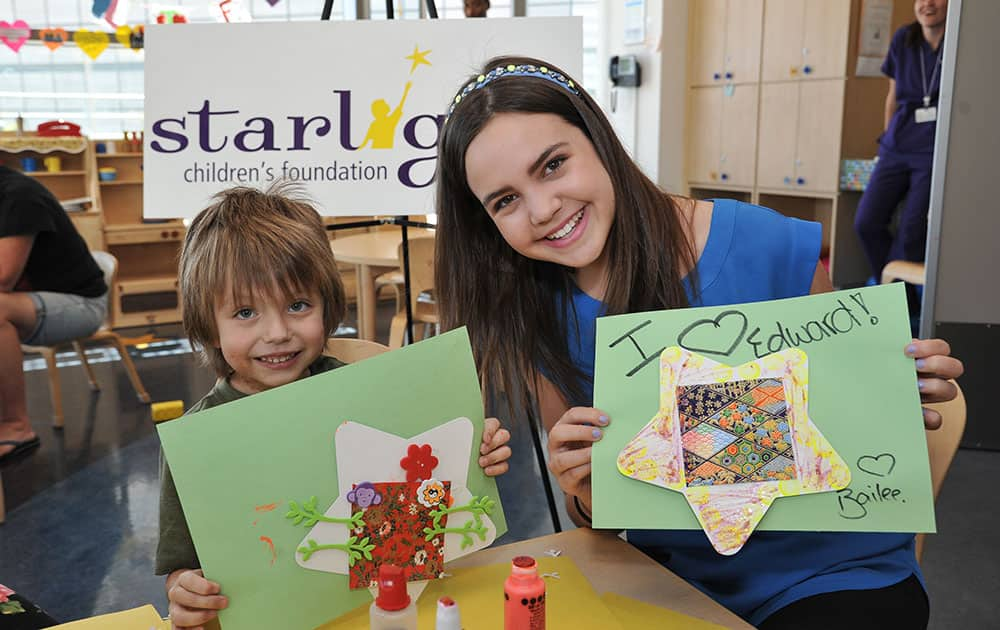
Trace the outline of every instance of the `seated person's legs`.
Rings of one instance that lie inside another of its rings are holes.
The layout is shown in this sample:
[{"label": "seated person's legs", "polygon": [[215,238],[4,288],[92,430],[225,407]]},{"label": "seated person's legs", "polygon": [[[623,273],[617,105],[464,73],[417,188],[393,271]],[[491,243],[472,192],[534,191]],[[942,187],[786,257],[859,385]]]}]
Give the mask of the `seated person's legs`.
[{"label": "seated person's legs", "polygon": [[[0,293],[0,441],[9,440],[21,441],[33,439],[35,435],[28,420],[25,396],[25,388],[22,362],[23,358],[20,348],[21,338],[31,335],[35,328],[37,320],[35,304],[28,293],[12,292],[14,293]],[[0,457],[15,449],[17,445],[0,445]]]}]

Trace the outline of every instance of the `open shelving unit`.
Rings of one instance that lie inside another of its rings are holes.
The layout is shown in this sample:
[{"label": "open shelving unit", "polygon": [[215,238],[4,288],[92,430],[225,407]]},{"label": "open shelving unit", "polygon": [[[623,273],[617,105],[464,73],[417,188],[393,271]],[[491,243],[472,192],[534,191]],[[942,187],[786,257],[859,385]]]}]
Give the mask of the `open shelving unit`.
[{"label": "open shelving unit", "polygon": [[95,174],[103,168],[114,168],[117,176],[109,181],[96,178],[98,202],[102,211],[107,249],[119,260],[119,271],[111,297],[112,322],[115,327],[144,326],[181,321],[181,310],[177,266],[180,247],[185,235],[185,225],[179,220],[147,222],[143,218],[143,155],[140,150],[115,151],[117,142],[102,142],[106,151],[98,153],[94,142]]}]

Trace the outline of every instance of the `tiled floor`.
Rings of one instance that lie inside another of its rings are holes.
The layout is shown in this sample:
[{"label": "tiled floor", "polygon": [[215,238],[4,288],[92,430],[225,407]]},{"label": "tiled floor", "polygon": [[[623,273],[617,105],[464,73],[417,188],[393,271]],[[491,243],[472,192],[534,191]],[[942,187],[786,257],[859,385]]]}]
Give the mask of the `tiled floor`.
[{"label": "tiled floor", "polygon": [[[151,603],[165,613],[162,579],[152,574],[152,561],[157,533],[158,445],[146,405],[139,403],[119,363],[107,362],[94,366],[103,391],[92,394],[80,367],[62,367],[66,428],[61,432],[53,431],[47,417],[51,412],[45,370],[28,372],[29,408],[43,443],[38,452],[1,468],[9,516],[0,530],[0,583],[8,584],[38,602],[54,617],[64,621]],[[938,534],[929,538],[923,563],[932,602],[932,629],[998,627],[996,597],[1000,590],[1000,538],[995,497],[986,491],[986,480],[1000,478],[1000,453],[962,450],[957,457],[938,504]],[[515,422],[513,472],[501,478],[501,494],[510,527],[509,540],[536,536],[553,531],[528,433]],[[214,380],[210,372],[188,353],[162,356],[136,356],[136,365],[154,401],[181,399],[190,405],[208,390]],[[387,330],[388,304],[380,315],[380,329]],[[178,333],[174,326],[155,331],[164,337]]]}]

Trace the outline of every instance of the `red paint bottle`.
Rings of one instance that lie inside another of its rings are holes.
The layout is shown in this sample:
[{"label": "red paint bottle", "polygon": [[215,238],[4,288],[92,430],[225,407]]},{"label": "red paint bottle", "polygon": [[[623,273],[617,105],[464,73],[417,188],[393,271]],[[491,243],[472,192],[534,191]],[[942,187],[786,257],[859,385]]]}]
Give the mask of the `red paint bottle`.
[{"label": "red paint bottle", "polygon": [[536,561],[531,556],[517,556],[512,561],[511,573],[504,583],[504,630],[545,630],[545,582],[538,574]]}]

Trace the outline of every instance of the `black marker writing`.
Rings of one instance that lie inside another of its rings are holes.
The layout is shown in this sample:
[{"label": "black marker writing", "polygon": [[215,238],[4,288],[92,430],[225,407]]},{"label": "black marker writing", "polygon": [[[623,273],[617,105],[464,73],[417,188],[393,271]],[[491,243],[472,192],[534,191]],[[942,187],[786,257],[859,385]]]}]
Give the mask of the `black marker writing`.
[{"label": "black marker writing", "polygon": [[[765,339],[761,337],[762,328],[758,327],[747,336],[747,341],[752,347],[757,359],[790,347],[797,347],[849,332],[862,323],[847,304],[838,298],[837,302],[839,306],[827,313],[820,319],[809,321],[794,328],[790,327],[779,321],[775,322],[775,331]],[[871,318],[877,323],[877,317]]]},{"label": "black marker writing", "polygon": [[873,325],[877,325],[879,320],[877,316],[872,315],[864,303],[862,295],[859,293],[854,293],[848,296],[864,310],[866,314],[870,316],[870,323]]},{"label": "black marker writing", "polygon": [[650,319],[646,321],[630,330],[608,345],[609,348],[613,348],[626,339],[630,340],[632,344],[642,357],[642,361],[626,373],[626,377],[631,377],[644,367],[655,360],[666,347],[663,347],[648,356],[636,340],[634,334],[643,328],[652,323]]},{"label": "black marker writing", "polygon": [[867,492],[849,488],[845,488],[837,491],[838,504],[841,517],[850,520],[859,520],[868,515],[868,507],[876,504],[905,503],[905,499],[900,498],[901,490],[884,486],[880,482],[874,485],[866,484]]}]

